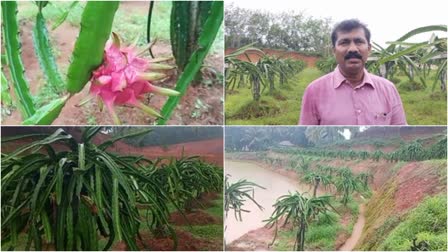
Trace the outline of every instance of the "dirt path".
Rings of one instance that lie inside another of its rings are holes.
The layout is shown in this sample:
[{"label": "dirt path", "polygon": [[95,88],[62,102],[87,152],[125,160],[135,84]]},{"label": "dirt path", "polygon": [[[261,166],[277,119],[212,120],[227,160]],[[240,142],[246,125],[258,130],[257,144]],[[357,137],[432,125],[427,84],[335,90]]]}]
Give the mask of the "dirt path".
[{"label": "dirt path", "polygon": [[341,251],[352,251],[361,237],[362,231],[365,224],[365,215],[364,217],[365,209],[365,205],[361,203],[359,210],[360,210],[357,221],[354,226],[352,234],[346,241],[338,250]]}]

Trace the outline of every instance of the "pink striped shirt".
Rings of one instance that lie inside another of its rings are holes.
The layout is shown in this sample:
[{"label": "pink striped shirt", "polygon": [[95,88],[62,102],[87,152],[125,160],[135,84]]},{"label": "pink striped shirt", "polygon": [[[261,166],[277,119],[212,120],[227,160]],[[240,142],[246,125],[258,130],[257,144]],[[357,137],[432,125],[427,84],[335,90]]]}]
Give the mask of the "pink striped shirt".
[{"label": "pink striped shirt", "polygon": [[312,82],[306,89],[302,101],[302,105],[299,125],[406,125],[407,123],[402,103],[398,92],[393,83],[381,77],[369,73],[364,68],[364,77],[362,83],[354,88],[350,85],[340,71],[337,66],[334,71]]}]

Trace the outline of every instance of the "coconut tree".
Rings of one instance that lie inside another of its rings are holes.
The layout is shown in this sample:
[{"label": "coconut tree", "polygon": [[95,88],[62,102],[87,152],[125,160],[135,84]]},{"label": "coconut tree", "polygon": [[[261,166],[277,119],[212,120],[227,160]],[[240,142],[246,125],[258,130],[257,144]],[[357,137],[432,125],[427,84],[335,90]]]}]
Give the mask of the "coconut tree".
[{"label": "coconut tree", "polygon": [[[337,211],[330,205],[330,200],[332,196],[306,197],[306,193],[302,194],[296,191],[295,193],[291,193],[279,197],[274,205],[274,210],[269,219],[265,220],[270,227],[276,226],[276,235],[277,231],[278,222],[283,221],[283,226],[291,222],[297,228],[296,236],[293,250],[298,251],[303,251],[305,243],[305,235],[310,222],[316,220],[323,215],[325,215],[330,211]],[[272,244],[274,243],[276,236],[272,242]]]},{"label": "coconut tree", "polygon": [[263,128],[252,127],[250,128],[246,128],[242,137],[240,141],[250,150],[265,150],[267,146],[271,145],[271,138],[267,136],[267,129]]}]

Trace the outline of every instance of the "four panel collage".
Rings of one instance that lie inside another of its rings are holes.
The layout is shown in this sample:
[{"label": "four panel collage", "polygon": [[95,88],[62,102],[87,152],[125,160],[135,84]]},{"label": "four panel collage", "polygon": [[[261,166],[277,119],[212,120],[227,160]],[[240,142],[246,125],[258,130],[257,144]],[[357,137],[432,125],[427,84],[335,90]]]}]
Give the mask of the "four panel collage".
[{"label": "four panel collage", "polygon": [[447,251],[447,25],[442,0],[427,0],[423,6],[402,0],[365,4],[352,0],[341,2],[325,0],[303,1],[282,0],[275,2],[264,0],[182,1],[7,1],[1,0],[1,250],[40,251],[420,251]]}]

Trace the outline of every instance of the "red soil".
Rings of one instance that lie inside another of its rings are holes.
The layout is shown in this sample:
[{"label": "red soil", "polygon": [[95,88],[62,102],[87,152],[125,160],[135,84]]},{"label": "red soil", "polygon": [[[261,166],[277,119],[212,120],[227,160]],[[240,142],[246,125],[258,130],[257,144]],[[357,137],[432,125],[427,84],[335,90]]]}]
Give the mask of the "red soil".
[{"label": "red soil", "polygon": [[271,228],[263,227],[249,232],[244,235],[226,246],[226,251],[248,251],[261,250],[268,251],[272,249],[269,246],[273,239],[275,231],[275,227]]},{"label": "red soil", "polygon": [[181,158],[183,154],[183,156],[197,156],[201,159],[208,162],[213,163],[223,168],[223,138],[206,140],[199,141],[182,143],[170,145],[166,147],[161,146],[139,147],[135,147],[127,144],[123,142],[118,142],[114,144],[114,146],[110,147],[109,150],[123,154],[143,155],[148,158],[152,159],[156,158],[165,157],[167,158],[172,157]]},{"label": "red soil", "polygon": [[[214,139],[183,143],[166,146],[135,147],[127,144],[122,141],[119,141],[107,149],[110,151],[122,154],[142,155],[148,159],[152,159],[164,157],[168,158],[171,157],[179,158],[183,156],[197,156],[204,161],[212,163],[223,168],[223,138],[218,138]],[[11,152],[24,145],[33,141],[29,139],[23,140],[24,139],[18,141],[3,143],[1,147],[2,152],[6,153]],[[103,142],[109,137],[104,135],[98,134],[94,139],[94,143],[98,144]],[[66,146],[56,145],[51,145],[58,150],[66,150]]]},{"label": "red soil", "polygon": [[425,197],[437,194],[446,190],[446,186],[438,186],[440,179],[437,174],[430,174],[431,167],[423,166],[422,163],[413,162],[408,164],[399,171],[397,175],[398,188],[394,195],[395,203],[395,209],[400,212],[404,212],[408,209],[412,208],[419,204]]},{"label": "red soil", "polygon": [[[319,58],[314,56],[309,56],[293,51],[288,51],[263,48],[265,49],[260,49],[268,55],[273,55],[277,56],[281,58],[290,58],[292,59],[305,61],[308,67],[314,67],[316,62]],[[249,61],[253,62],[257,62],[261,57],[259,52],[250,50],[246,52],[249,57]],[[225,55],[227,55],[235,51],[237,49],[233,48],[229,48],[225,50]],[[248,61],[248,60],[245,54],[242,54],[236,57],[240,60]]]},{"label": "red soil", "polygon": [[[189,233],[185,231],[180,230],[176,230],[177,238],[178,242],[177,251],[197,251],[201,250],[218,251],[218,250],[222,251],[223,249],[221,244],[217,244],[216,241],[195,238]],[[155,238],[150,235],[146,233],[142,233],[142,240],[137,240],[137,244],[140,250],[165,251],[172,251],[174,247],[174,241],[170,238]]]}]

